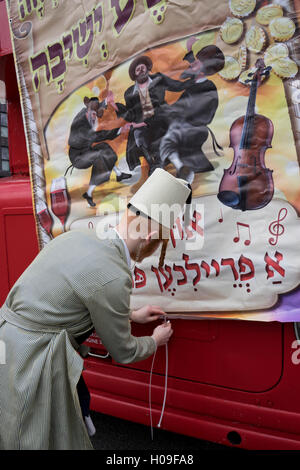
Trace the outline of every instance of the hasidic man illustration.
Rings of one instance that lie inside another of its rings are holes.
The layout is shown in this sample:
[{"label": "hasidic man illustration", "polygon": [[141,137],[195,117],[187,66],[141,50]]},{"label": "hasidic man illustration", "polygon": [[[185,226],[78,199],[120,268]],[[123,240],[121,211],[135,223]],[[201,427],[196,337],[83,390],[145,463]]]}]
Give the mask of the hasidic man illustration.
[{"label": "hasidic man illustration", "polygon": [[122,118],[131,123],[135,123],[135,126],[131,128],[129,133],[126,153],[126,157],[129,169],[131,170],[140,165],[139,157],[144,156],[149,166],[149,175],[153,172],[155,168],[161,167],[161,163],[159,153],[159,147],[161,139],[167,130],[168,126],[168,122],[166,116],[169,107],[165,100],[165,95],[167,91],[179,92],[184,90],[187,86],[187,82],[175,80],[161,73],[150,74],[153,64],[149,56],[144,55],[138,57],[132,61],[129,67],[129,75],[134,84],[127,89],[124,94],[125,105],[121,103],[115,103],[110,101],[116,112],[117,116]]},{"label": "hasidic man illustration", "polygon": [[104,140],[112,140],[118,137],[122,133],[128,131],[129,125],[127,124],[123,127],[110,130],[105,130],[95,131],[98,121],[103,115],[103,111],[106,105],[104,101],[100,102],[97,97],[89,98],[85,96],[84,101],[85,107],[76,115],[72,122],[68,142],[69,146],[69,158],[74,168],[81,169],[85,169],[92,167],[91,175],[88,190],[81,196],[87,200],[88,204],[92,207],[97,206],[93,200],[93,193],[96,187],[108,181],[113,170],[116,174],[116,178],[118,182],[131,177],[131,175],[120,171],[116,164],[118,158],[115,152],[109,144]]},{"label": "hasidic man illustration", "polygon": [[216,73],[223,68],[225,59],[221,50],[214,45],[208,45],[195,54],[191,49],[183,58],[191,64],[181,75],[182,78],[191,78],[186,83],[185,90],[177,101],[170,107],[168,115],[170,124],[168,130],[161,140],[160,149],[160,156],[164,164],[171,162],[175,167],[177,171],[177,176],[184,178],[191,184],[195,173],[210,171],[214,169],[202,150],[202,146],[207,139],[209,132],[211,133],[213,140],[213,147],[217,155],[216,147],[221,148],[217,143],[214,135],[207,125],[213,120],[218,106],[218,93],[215,84],[210,80],[207,77]]}]

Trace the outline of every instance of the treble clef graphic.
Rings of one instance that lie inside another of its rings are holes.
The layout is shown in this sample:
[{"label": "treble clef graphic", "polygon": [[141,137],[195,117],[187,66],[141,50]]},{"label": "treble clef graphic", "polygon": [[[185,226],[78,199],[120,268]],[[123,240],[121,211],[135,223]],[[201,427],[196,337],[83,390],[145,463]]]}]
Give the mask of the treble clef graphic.
[{"label": "treble clef graphic", "polygon": [[279,236],[280,236],[284,233],[285,229],[283,225],[279,223],[282,222],[285,218],[288,212],[286,208],[282,208],[279,212],[278,215],[278,219],[272,222],[269,226],[269,231],[273,236],[274,234],[275,238],[271,237],[270,239],[269,237],[269,243],[273,246],[277,244]]}]

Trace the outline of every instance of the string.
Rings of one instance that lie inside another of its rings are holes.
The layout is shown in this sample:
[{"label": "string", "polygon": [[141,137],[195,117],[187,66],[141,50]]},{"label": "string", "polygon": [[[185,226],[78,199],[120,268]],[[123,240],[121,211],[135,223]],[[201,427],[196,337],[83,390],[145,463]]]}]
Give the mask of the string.
[{"label": "string", "polygon": [[153,426],[152,415],[151,398],[152,377],[153,368],[156,354],[156,350],[155,350],[152,361],[151,369],[150,373],[149,390],[149,409],[150,417],[151,435],[151,439],[153,442]]},{"label": "string", "polygon": [[[166,344],[165,347],[166,358],[165,363],[165,379],[164,392],[164,396],[162,408],[160,418],[157,427],[160,428],[164,413],[166,401],[167,392],[168,372],[168,344]],[[151,396],[152,380],[153,370],[156,354],[156,349],[153,356],[152,363],[150,372],[149,387],[149,412],[150,416],[151,436],[152,441],[153,439],[153,426],[152,413]],[[164,319],[165,323],[166,321],[166,316]]]},{"label": "string", "polygon": [[162,407],[160,419],[158,424],[157,427],[160,428],[162,419],[163,417],[165,408],[167,391],[168,373],[168,346],[166,343],[165,348],[166,356],[165,379],[164,396],[163,405]]}]

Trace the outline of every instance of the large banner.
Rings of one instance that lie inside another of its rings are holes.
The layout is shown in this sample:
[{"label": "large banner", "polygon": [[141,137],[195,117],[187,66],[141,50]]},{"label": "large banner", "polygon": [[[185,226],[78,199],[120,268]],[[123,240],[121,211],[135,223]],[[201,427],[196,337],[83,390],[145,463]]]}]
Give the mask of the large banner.
[{"label": "large banner", "polygon": [[300,320],[300,189],[299,166],[300,151],[299,2],[290,0],[99,0],[6,0],[25,124],[38,238],[41,250],[52,238],[70,230],[96,230],[99,235],[109,227],[116,225],[132,196],[156,168],[163,168],[175,176],[186,178],[192,186],[193,194],[189,226],[179,216],[172,229],[164,266],[158,267],[158,252],[133,269],[133,309],[148,303],[157,304],[178,318],[219,318],[285,322]]}]

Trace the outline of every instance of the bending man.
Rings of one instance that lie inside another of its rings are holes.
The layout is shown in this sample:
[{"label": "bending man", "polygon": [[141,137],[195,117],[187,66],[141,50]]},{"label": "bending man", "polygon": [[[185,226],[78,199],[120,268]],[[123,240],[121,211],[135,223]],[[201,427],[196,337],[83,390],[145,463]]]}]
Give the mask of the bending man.
[{"label": "bending man", "polygon": [[[117,363],[129,363],[144,360],[153,354],[158,347],[167,343],[172,333],[170,322],[158,325],[151,336],[136,337],[131,334],[130,317],[134,322],[144,323],[159,319],[165,313],[158,307],[147,305],[139,310],[130,312],[130,299],[132,284],[130,260],[141,261],[155,252],[160,245],[168,239],[172,225],[190,194],[190,190],[185,182],[178,180],[164,170],[158,169],[137,192],[130,201],[130,206],[118,227],[99,239],[96,234],[77,231],[73,231],[60,235],[47,244],[14,285],[0,311],[0,341],[5,342],[7,362],[5,366],[0,366],[0,449],[44,450],[49,449],[88,449],[92,448],[79,403],[77,387],[83,368],[83,360],[77,352],[79,345],[95,330],[105,347]],[[163,225],[159,224],[160,214],[150,212],[152,205],[162,204],[163,208],[176,202],[174,217],[162,219]]]}]

